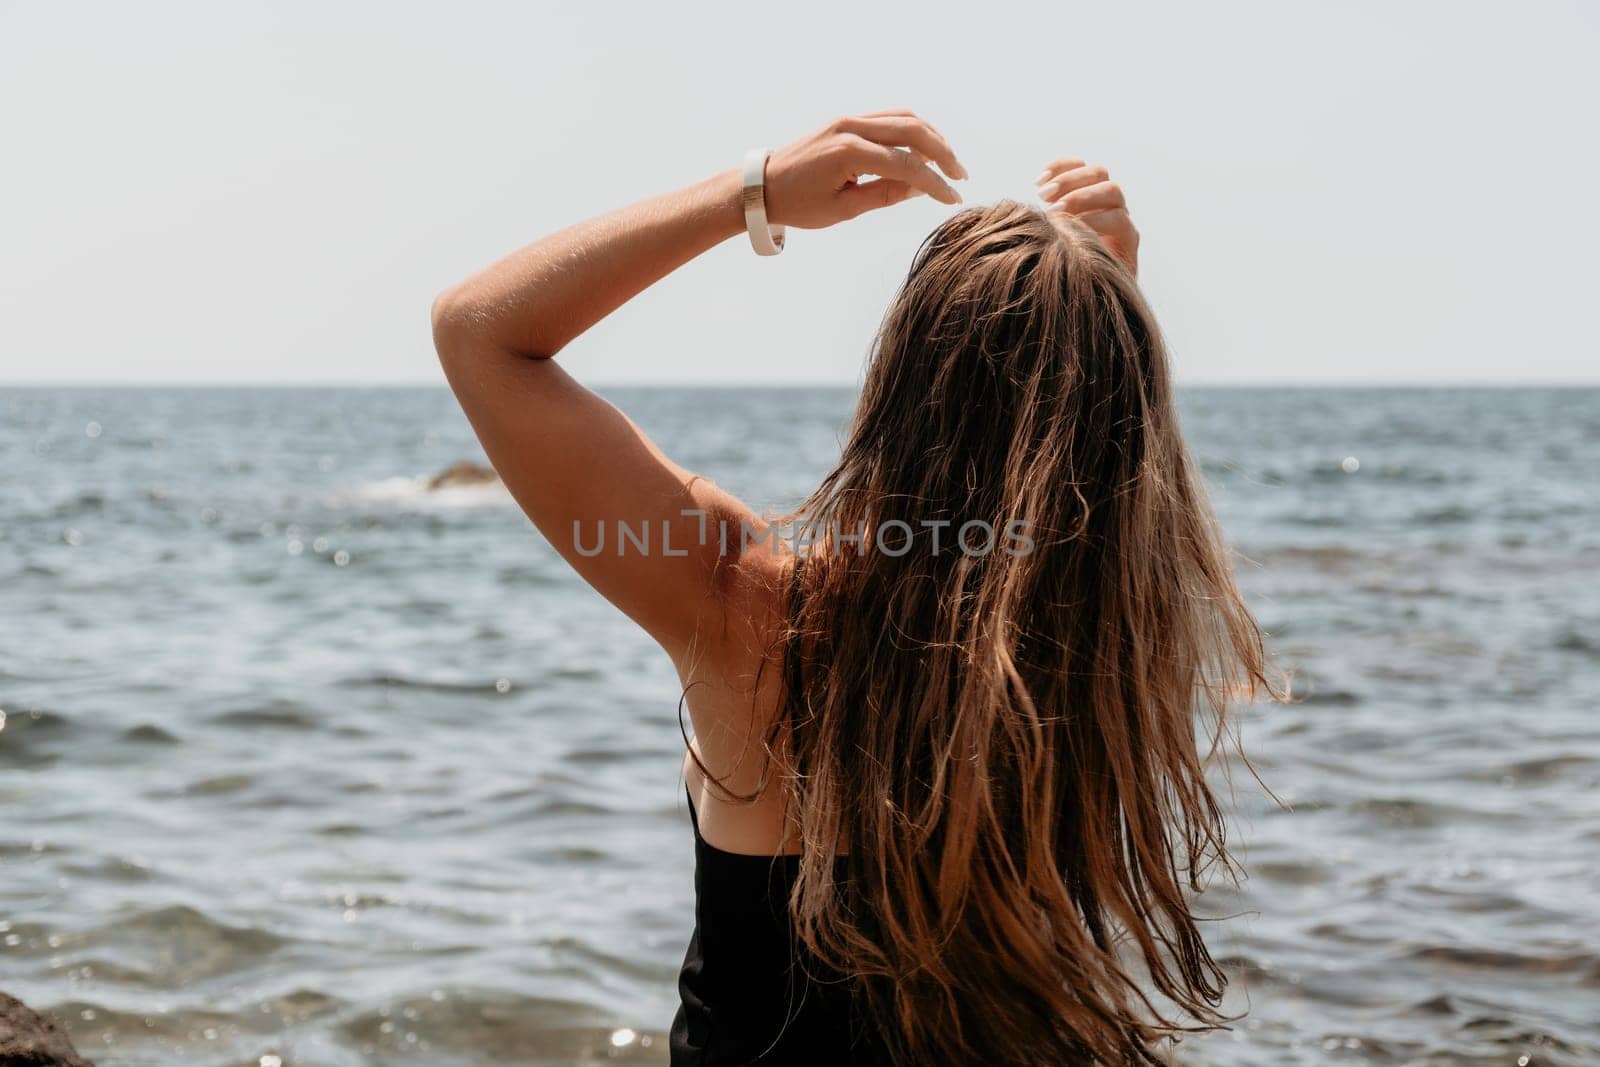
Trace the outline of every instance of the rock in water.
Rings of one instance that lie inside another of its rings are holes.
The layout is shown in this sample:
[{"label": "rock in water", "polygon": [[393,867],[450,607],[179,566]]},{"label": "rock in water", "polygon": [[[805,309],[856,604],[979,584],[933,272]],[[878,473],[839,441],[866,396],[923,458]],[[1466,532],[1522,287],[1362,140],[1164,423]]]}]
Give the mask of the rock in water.
[{"label": "rock in water", "polygon": [[454,464],[428,481],[427,487],[429,491],[466,486],[474,486],[498,483],[500,479],[493,469],[470,461],[463,461]]},{"label": "rock in water", "polygon": [[0,1067],[93,1067],[92,1063],[80,1057],[67,1036],[55,1021],[36,1012],[11,996],[0,992]]}]

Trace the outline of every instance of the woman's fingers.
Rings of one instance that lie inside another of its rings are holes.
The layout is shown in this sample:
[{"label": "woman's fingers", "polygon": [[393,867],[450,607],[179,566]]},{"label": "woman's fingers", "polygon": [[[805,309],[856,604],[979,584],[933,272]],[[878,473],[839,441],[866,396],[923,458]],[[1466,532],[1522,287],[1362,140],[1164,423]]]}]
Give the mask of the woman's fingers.
[{"label": "woman's fingers", "polygon": [[844,132],[852,133],[885,147],[904,147],[937,164],[946,175],[956,179],[965,179],[968,173],[942,135],[930,125],[913,115],[906,113],[865,116],[843,120],[841,125]]},{"label": "woman's fingers", "polygon": [[1064,172],[1085,166],[1084,161],[1074,158],[1064,158],[1053,161],[1047,165],[1036,180],[1036,185],[1044,185]]},{"label": "woman's fingers", "polygon": [[860,137],[851,150],[852,163],[857,164],[858,173],[876,174],[880,179],[890,179],[904,183],[944,203],[953,205],[962,202],[959,194],[929,166],[916,160],[909,151],[885,146]]},{"label": "woman's fingers", "polygon": [[1108,181],[1109,175],[1105,167],[1097,165],[1085,165],[1081,163],[1074,167],[1067,168],[1053,174],[1039,185],[1039,193],[1042,199],[1053,203],[1073,191]]},{"label": "woman's fingers", "polygon": [[1090,185],[1081,186],[1067,193],[1056,201],[1056,205],[1069,214],[1076,216],[1083,216],[1093,213],[1126,208],[1126,201],[1121,187],[1115,182],[1104,180]]}]

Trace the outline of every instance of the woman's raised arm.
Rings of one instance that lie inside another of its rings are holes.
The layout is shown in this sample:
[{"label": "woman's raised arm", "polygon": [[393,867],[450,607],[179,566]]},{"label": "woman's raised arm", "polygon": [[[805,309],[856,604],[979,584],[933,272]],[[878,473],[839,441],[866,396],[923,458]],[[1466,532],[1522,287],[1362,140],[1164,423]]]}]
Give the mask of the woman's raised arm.
[{"label": "woman's raised arm", "polygon": [[[566,374],[551,358],[596,322],[661,278],[743,228],[740,174],[730,169],[685,189],[659,196],[564,230],[516,252],[440,295],[433,307],[434,338],[447,378],[497,471],[518,502],[549,541],[589,583],[653,635],[681,664],[685,656],[723,638],[726,601],[745,592],[746,558],[739,554],[741,523],[759,529],[760,521],[737,498],[672,463],[624,414]],[[770,222],[806,229],[822,228],[923,192],[949,204],[960,199],[927,162],[958,178],[966,175],[940,134],[910,112],[888,112],[841,119],[771,155],[766,169],[766,208]]]}]

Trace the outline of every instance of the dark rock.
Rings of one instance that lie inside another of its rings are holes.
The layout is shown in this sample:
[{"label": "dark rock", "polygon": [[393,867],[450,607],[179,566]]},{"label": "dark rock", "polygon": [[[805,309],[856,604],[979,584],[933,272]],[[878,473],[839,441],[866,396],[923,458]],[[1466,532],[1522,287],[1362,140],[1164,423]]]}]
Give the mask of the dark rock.
[{"label": "dark rock", "polygon": [[92,1063],[79,1056],[70,1040],[55,1021],[34,1011],[11,996],[0,992],[0,1067],[93,1067]]},{"label": "dark rock", "polygon": [[500,479],[493,469],[470,461],[463,461],[454,464],[430,480],[426,487],[430,490],[499,483]]}]

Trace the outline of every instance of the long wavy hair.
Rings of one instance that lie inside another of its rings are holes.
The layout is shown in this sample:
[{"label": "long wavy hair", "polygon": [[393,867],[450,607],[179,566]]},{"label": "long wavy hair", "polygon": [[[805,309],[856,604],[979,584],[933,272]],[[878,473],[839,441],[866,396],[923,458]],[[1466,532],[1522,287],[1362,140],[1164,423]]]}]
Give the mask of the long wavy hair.
[{"label": "long wavy hair", "polygon": [[1160,1063],[1162,1037],[1221,1025],[1224,976],[1206,948],[1189,898],[1212,868],[1235,873],[1225,845],[1225,818],[1205,772],[1233,699],[1279,692],[1179,425],[1163,339],[1132,274],[1081,224],[1016,203],[958,212],[926,239],[878,333],[858,408],[838,464],[788,521],[803,521],[824,536],[795,560],[773,662],[782,664],[784,700],[762,735],[772,774],[804,849],[789,905],[799,941],[826,965],[852,978],[862,1009],[898,1064]]}]

